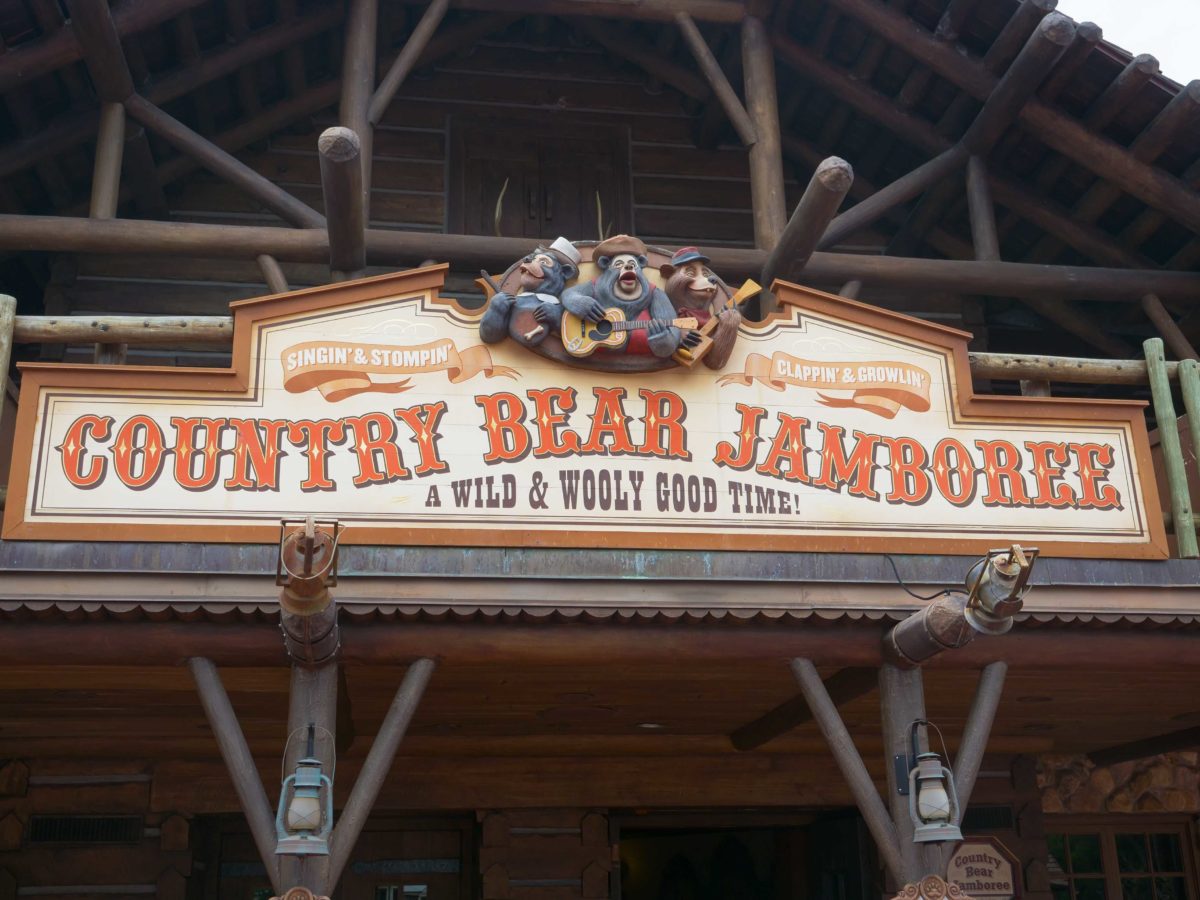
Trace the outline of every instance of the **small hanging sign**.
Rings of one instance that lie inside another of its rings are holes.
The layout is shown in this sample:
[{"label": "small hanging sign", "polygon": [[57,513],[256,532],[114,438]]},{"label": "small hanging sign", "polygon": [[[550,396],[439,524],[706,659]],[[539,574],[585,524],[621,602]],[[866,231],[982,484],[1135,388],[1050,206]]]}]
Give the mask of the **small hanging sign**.
[{"label": "small hanging sign", "polygon": [[948,880],[955,883],[965,892],[977,900],[1015,900],[1021,896],[1018,862],[1009,849],[996,837],[969,837],[959,843],[950,859],[947,872]]}]

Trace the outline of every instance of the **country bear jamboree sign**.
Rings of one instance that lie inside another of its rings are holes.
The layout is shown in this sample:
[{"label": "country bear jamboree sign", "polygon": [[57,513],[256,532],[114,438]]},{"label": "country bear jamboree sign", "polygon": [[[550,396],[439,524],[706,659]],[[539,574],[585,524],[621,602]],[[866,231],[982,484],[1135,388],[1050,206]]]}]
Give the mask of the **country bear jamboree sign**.
[{"label": "country bear jamboree sign", "polygon": [[763,323],[740,322],[732,352],[719,370],[682,365],[658,371],[601,371],[547,358],[512,340],[480,341],[480,316],[439,295],[444,265],[236,303],[232,368],[225,370],[25,365],[5,523],[5,539],[271,542],[281,519],[313,515],[341,520],[348,542],[387,544],[690,548],[970,553],[1016,540],[1059,555],[1156,558],[1165,557],[1165,542],[1140,403],[974,396],[968,374],[965,334],[782,282],[775,287],[782,311]]}]

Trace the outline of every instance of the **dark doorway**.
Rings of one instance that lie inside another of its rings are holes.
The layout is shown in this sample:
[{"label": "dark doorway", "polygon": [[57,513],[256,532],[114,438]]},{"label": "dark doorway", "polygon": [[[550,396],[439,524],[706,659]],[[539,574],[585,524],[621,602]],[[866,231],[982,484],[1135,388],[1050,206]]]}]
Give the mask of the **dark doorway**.
[{"label": "dark doorway", "polygon": [[628,128],[538,120],[506,121],[455,120],[452,124],[450,167],[451,178],[448,223],[450,232],[533,238],[562,235],[574,240],[586,240],[628,231],[631,226],[631,201]]},{"label": "dark doorway", "polygon": [[831,814],[758,817],[733,815],[629,817],[621,820],[619,900],[866,900],[879,896],[878,886],[872,885],[873,856],[857,814]]}]

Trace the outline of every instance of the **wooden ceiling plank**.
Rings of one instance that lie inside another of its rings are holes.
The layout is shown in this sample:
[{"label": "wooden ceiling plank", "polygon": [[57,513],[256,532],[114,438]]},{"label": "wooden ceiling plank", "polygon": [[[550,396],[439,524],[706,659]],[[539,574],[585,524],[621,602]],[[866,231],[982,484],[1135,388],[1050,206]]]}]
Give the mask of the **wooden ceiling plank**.
[{"label": "wooden ceiling plank", "polygon": [[[1168,173],[1135,159],[1127,149],[1091,131],[1083,124],[1034,97],[1022,108],[1019,118],[1029,131],[1050,148],[1073,159],[1148,204],[1163,211],[1187,227],[1200,232],[1200,198],[1178,179]],[[982,100],[990,94],[996,80],[979,62],[964,57],[955,50],[939,42],[917,24],[874,0],[830,0],[841,9],[857,17],[864,25],[878,32],[976,98]]]},{"label": "wooden ceiling plank", "polygon": [[[729,735],[729,741],[736,750],[743,752],[756,749],[798,727],[813,720],[813,712],[801,693],[777,706],[761,716],[739,727]],[[878,671],[872,667],[852,667],[839,670],[824,681],[827,692],[835,704],[840,707],[855,699],[875,691],[878,685]]]},{"label": "wooden ceiling plank", "polygon": [[579,19],[574,22],[575,26],[589,38],[608,51],[625,59],[694,100],[705,101],[712,97],[712,93],[704,78],[659,53],[652,45],[628,33],[614,33],[611,26],[589,19]]},{"label": "wooden ceiling plank", "polygon": [[[190,69],[200,63],[202,57],[195,29],[194,18],[190,10],[175,19],[173,23],[176,45],[176,53],[183,64]],[[216,130],[215,118],[211,101],[207,92],[202,85],[198,85],[189,99],[192,105],[200,133],[211,134]]]},{"label": "wooden ceiling plank", "polygon": [[[951,44],[957,43],[960,31],[973,12],[980,0],[950,0],[948,7],[943,13],[934,31],[935,39]],[[911,69],[897,96],[898,103],[906,109],[911,109],[923,98],[934,74],[932,70],[918,63]],[[888,46],[885,40],[883,46]]]},{"label": "wooden ceiling plank", "polygon": [[[288,47],[284,52],[284,73],[288,88],[288,92],[293,95],[301,93],[307,86],[308,80],[302,43],[297,43]],[[278,0],[277,7],[277,23],[286,24],[296,21],[299,17],[296,0]]]},{"label": "wooden ceiling plank", "polygon": [[[696,20],[733,24],[740,23],[746,14],[745,6],[738,0],[639,0],[635,4],[624,0],[455,0],[455,7],[460,9],[510,13],[521,16],[539,15],[570,16],[583,16],[640,21],[672,22],[676,11],[685,11]],[[425,5],[426,0],[403,0],[407,3]]]},{"label": "wooden ceiling plank", "polygon": [[[261,100],[258,93],[258,82],[253,64],[238,68],[236,77],[239,102],[243,115],[254,115],[261,107]],[[244,42],[250,35],[250,29],[244,0],[225,0],[224,7],[230,37],[234,44]]]},{"label": "wooden ceiling plank", "polygon": [[1200,745],[1200,726],[1197,726],[1155,736],[1150,738],[1107,747],[1101,750],[1091,751],[1086,754],[1098,768],[1175,751],[1193,749]]}]

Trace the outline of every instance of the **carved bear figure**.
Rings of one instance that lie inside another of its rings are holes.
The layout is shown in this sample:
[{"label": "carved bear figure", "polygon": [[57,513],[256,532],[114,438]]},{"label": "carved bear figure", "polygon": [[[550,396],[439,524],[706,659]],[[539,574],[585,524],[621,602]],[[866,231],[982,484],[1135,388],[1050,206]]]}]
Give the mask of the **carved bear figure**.
[{"label": "carved bear figure", "polygon": [[517,293],[498,292],[491,297],[479,325],[480,337],[486,343],[496,343],[509,336],[525,346],[535,346],[560,325],[563,309],[560,299],[565,283],[577,275],[581,255],[565,237],[559,237],[547,247],[538,246],[518,264],[519,286]]},{"label": "carved bear figure", "polygon": [[666,292],[678,315],[697,318],[702,326],[716,314],[717,323],[712,333],[713,345],[703,359],[704,364],[711,369],[722,369],[731,355],[743,317],[736,308],[722,308],[724,295],[720,288],[720,280],[708,265],[711,260],[694,247],[685,247],[675,252],[670,263],[659,268],[666,282]]},{"label": "carved bear figure", "polygon": [[625,353],[642,354],[650,353],[663,358],[671,356],[680,346],[693,347],[700,341],[700,335],[694,331],[685,332],[669,323],[677,316],[667,294],[648,281],[643,271],[647,263],[646,246],[639,239],[626,235],[619,235],[601,242],[593,249],[593,260],[601,272],[593,281],[576,285],[563,292],[562,302],[568,311],[593,323],[603,321],[606,309],[619,308],[628,321],[649,320],[646,328],[631,331],[624,348]]}]

